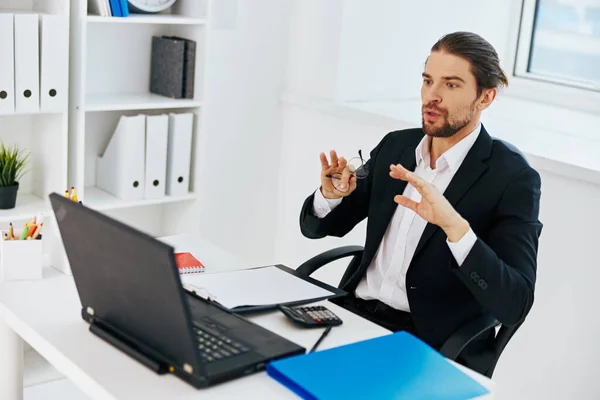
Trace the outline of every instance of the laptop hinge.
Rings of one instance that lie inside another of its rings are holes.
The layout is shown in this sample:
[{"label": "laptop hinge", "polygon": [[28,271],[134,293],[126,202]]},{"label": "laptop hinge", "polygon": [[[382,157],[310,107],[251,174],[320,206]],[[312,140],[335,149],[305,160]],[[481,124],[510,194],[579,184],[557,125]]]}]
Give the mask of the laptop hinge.
[{"label": "laptop hinge", "polygon": [[94,334],[128,355],[158,374],[165,374],[171,370],[167,364],[156,359],[140,348],[140,346],[135,344],[124,335],[96,318],[89,318],[90,326],[89,330]]}]

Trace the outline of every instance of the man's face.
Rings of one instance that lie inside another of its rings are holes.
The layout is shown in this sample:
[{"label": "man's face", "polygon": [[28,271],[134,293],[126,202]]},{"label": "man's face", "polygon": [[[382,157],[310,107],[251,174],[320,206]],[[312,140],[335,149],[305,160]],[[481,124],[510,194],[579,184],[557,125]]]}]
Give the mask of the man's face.
[{"label": "man's face", "polygon": [[475,76],[471,73],[469,62],[462,58],[443,52],[432,52],[427,62],[423,76],[423,82],[421,91],[422,105],[422,120],[424,133],[432,137],[450,137],[454,135],[469,123],[476,112],[477,94],[477,86]]}]

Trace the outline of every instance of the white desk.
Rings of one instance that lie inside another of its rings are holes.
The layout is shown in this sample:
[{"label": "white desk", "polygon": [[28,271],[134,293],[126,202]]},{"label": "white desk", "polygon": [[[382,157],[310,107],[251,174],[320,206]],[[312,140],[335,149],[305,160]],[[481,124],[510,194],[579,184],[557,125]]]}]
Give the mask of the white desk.
[{"label": "white desk", "polygon": [[[159,376],[89,332],[87,323],[82,320],[80,314],[81,308],[73,279],[49,267],[44,272],[44,279],[37,281],[5,282],[0,284],[0,308],[4,314],[4,321],[0,320],[0,400],[22,399],[22,340],[26,341],[49,362],[69,379],[84,393],[92,399],[214,399],[245,398],[292,399],[297,398],[293,393],[269,377],[263,372],[235,380],[207,389],[198,390],[172,375]],[[319,348],[324,349],[389,334],[386,330],[331,303],[326,303],[328,307],[343,319],[344,325],[333,329]],[[162,239],[175,245],[177,249],[191,251],[206,264],[207,272],[250,267],[225,252],[198,238],[193,239],[172,237]],[[321,334],[321,330],[306,330],[295,327],[279,311],[253,316],[251,320],[307,348],[311,347]],[[464,370],[491,390],[495,387],[492,381],[473,372]]]}]

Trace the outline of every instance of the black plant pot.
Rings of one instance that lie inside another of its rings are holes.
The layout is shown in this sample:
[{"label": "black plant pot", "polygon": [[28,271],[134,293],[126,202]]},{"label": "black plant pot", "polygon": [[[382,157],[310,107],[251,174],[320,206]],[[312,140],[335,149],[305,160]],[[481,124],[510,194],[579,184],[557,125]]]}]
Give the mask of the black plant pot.
[{"label": "black plant pot", "polygon": [[15,185],[9,186],[0,187],[0,209],[11,209],[15,207],[16,203],[17,194],[19,186],[18,181]]}]

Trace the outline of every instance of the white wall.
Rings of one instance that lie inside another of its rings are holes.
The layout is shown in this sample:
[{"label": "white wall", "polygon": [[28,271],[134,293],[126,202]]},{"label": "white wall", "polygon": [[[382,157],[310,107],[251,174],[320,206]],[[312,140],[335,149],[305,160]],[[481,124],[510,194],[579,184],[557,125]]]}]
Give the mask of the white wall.
[{"label": "white wall", "polygon": [[453,31],[473,31],[485,38],[496,48],[502,61],[507,59],[508,44],[507,27],[509,26],[512,2],[505,0],[460,0],[449,2],[441,0],[417,2],[408,2],[393,0],[346,0],[343,11],[343,27],[340,43],[340,57],[338,65],[338,99],[346,101],[359,100],[388,100],[414,98],[419,98],[420,81],[418,78],[423,70],[424,63],[431,47],[442,35]]},{"label": "white wall", "polygon": [[[498,365],[494,378],[498,386],[498,399],[585,399],[600,398],[600,382],[596,377],[596,365],[599,354],[600,322],[596,317],[600,296],[595,284],[600,278],[596,250],[596,227],[600,225],[600,187],[540,170],[542,181],[541,219],[545,226],[541,237],[535,304],[526,322],[508,346]],[[302,237],[297,223],[302,201],[319,185],[319,152],[337,148],[342,154],[353,154],[359,147],[368,152],[389,130],[406,128],[404,123],[374,125],[289,103],[283,109],[283,138],[279,175],[277,235],[274,260],[294,267],[322,250],[345,244],[362,244],[364,240],[364,222],[343,239],[328,238],[316,241]],[[420,74],[423,57],[436,39],[443,33],[442,29],[473,29],[483,34],[494,44],[502,57],[506,57],[508,36],[508,1],[479,2],[468,0],[454,1],[451,5],[444,0],[434,0],[422,6],[412,1],[397,26],[404,38],[393,44],[393,50],[404,55],[407,82],[393,81],[389,83],[392,93],[402,88],[420,84]],[[294,7],[304,9],[291,17],[296,20],[292,27],[289,62],[299,59],[294,50],[336,42],[339,33],[334,30],[318,40],[302,33],[312,22],[306,10],[316,4],[302,5],[303,0],[296,0]],[[359,82],[357,94],[380,95],[385,82],[374,75],[367,79],[359,72],[374,65],[360,58],[357,51],[357,65],[345,64],[348,68],[341,76],[345,82]],[[303,82],[308,96],[315,95],[314,87],[331,73],[307,68],[303,77],[297,65],[288,65],[289,76],[285,86],[297,93],[303,91],[298,82]],[[338,262],[335,266],[317,276],[336,284],[345,266],[345,262]],[[348,0],[346,4],[356,8],[355,17],[381,8],[378,2],[377,7]],[[327,57],[323,64],[329,67],[336,62]],[[332,15],[332,26],[336,27],[339,15]],[[309,60],[310,65],[320,65],[320,60]],[[321,54],[322,50],[313,48],[311,54]],[[368,44],[357,40],[359,48]],[[363,33],[370,28],[363,25]],[[361,21],[373,20],[366,16]]]},{"label": "white wall", "polygon": [[281,139],[280,104],[287,38],[288,0],[256,0],[250,1],[224,0],[214,2],[213,14],[215,23],[210,33],[212,44],[207,83],[207,100],[205,118],[205,135],[201,138],[203,151],[199,180],[202,184],[198,191],[203,197],[199,220],[200,232],[215,243],[250,260],[258,262],[271,255],[276,221],[276,186]]}]

